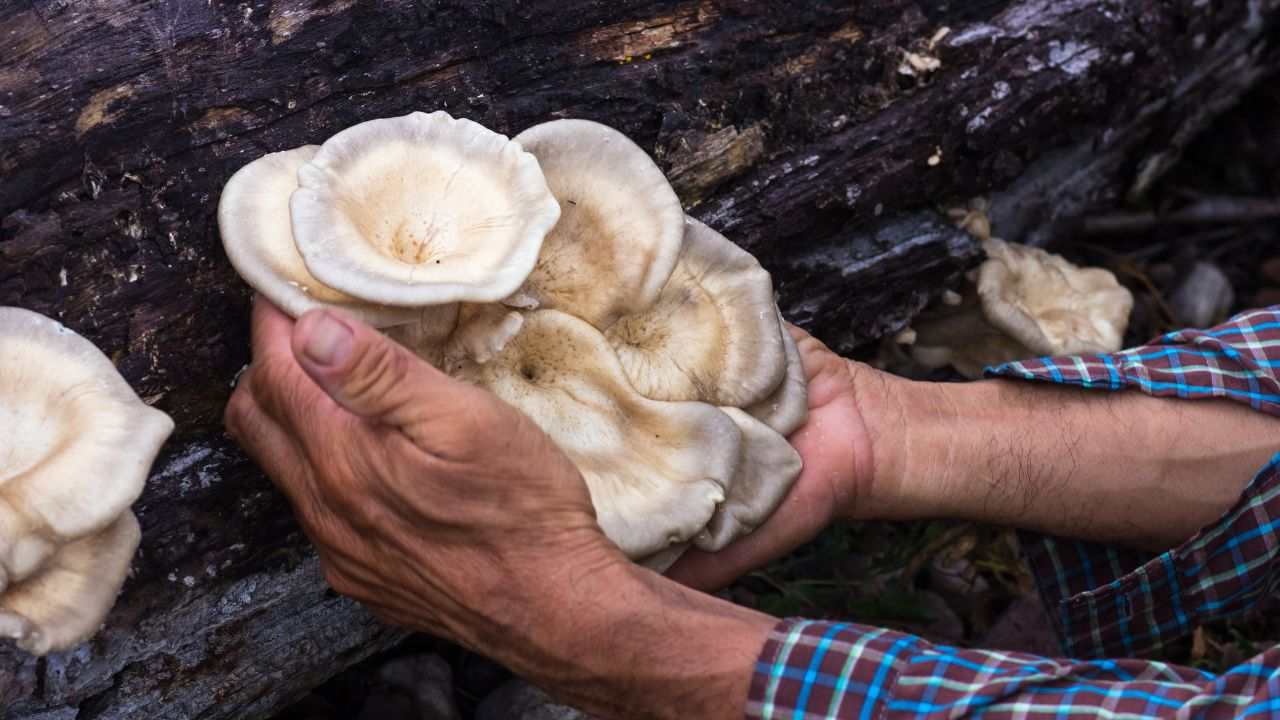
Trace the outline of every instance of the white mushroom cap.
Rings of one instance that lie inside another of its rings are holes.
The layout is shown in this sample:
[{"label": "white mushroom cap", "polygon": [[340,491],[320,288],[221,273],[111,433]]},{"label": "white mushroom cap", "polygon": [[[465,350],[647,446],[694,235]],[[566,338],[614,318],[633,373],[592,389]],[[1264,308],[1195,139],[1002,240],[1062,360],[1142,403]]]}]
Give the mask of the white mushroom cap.
[{"label": "white mushroom cap", "polygon": [[779,386],[785,374],[785,354],[770,275],[753,256],[698,220],[687,218],[682,249],[676,266],[656,301],[646,309],[623,316],[605,331],[633,385],[643,396],[661,400],[698,400],[718,405],[745,406],[761,401]]},{"label": "white mushroom cap", "polygon": [[755,404],[745,408],[748,413],[764,423],[783,436],[788,436],[804,424],[807,418],[808,405],[807,380],[797,344],[786,328],[782,316],[779,311],[777,315],[785,356],[785,377],[775,390],[767,397]]},{"label": "white mushroom cap", "polygon": [[1073,354],[1114,352],[1120,349],[1133,302],[1132,294],[1118,282],[1112,272],[1099,268],[1082,268],[1042,249],[1009,243],[994,238],[983,243],[989,259],[979,268],[977,290],[986,316],[993,325],[1037,354]]},{"label": "white mushroom cap", "polygon": [[1058,256],[1037,248],[991,239],[983,244],[989,256],[976,273],[976,287],[965,292],[959,305],[936,308],[915,321],[916,338],[910,349],[912,360],[930,369],[951,365],[966,378],[980,378],[986,367],[1035,356],[1102,353],[1120,350],[1133,302],[1132,296],[1107,269],[1081,268]]},{"label": "white mushroom cap", "polygon": [[128,573],[132,558],[140,540],[140,530],[133,512],[127,511],[99,533],[63,545],[35,574],[0,593],[0,636],[14,639],[20,648],[36,655],[69,648],[91,637],[98,629],[114,603]]},{"label": "white mushroom cap", "polygon": [[679,201],[660,169],[644,151],[623,134],[607,126],[584,120],[558,120],[534,126],[516,136],[515,140],[536,157],[561,210],[560,221],[547,237],[541,255],[523,290],[543,307],[565,311],[603,330],[621,315],[646,308],[656,299],[677,261],[684,231],[684,213]]},{"label": "white mushroom cap", "polygon": [[309,273],[295,245],[289,206],[291,197],[298,186],[298,170],[319,152],[319,146],[304,146],[295,149],[264,155],[238,170],[225,185],[219,202],[218,223],[225,252],[240,276],[251,286],[291,316],[298,317],[310,309],[321,307],[340,308],[373,325],[381,327],[411,321],[421,314],[418,310],[366,302],[326,286]]},{"label": "white mushroom cap", "polygon": [[174,427],[169,416],[142,403],[105,355],[89,342],[49,318],[18,308],[0,308],[0,426],[6,429],[0,440],[0,590],[31,575],[61,544],[99,532],[116,520],[140,494],[155,456]]},{"label": "white mushroom cap", "polygon": [[729,488],[728,496],[709,521],[706,530],[695,538],[695,545],[705,551],[713,552],[722,549],[733,541],[751,532],[768,518],[783,500],[802,469],[803,463],[799,454],[782,435],[738,408],[724,407],[722,411],[736,423],[742,435],[738,469]]},{"label": "white mushroom cap", "polygon": [[473,122],[438,112],[367,121],[333,135],[298,172],[299,187],[290,200],[294,238],[309,271],[324,284],[353,296],[380,303],[405,306],[436,305],[460,301],[493,302],[512,294],[530,274],[547,233],[560,213],[534,157],[506,137]]},{"label": "white mushroom cap", "polygon": [[521,330],[492,361],[484,364],[469,363],[458,375],[488,389],[532,418],[573,461],[587,482],[602,530],[631,558],[641,558],[688,540],[701,530],[725,498],[739,459],[740,434],[734,421],[714,407],[702,403],[653,401],[642,396],[631,387],[618,360],[601,333],[583,321],[552,309],[527,313]]}]

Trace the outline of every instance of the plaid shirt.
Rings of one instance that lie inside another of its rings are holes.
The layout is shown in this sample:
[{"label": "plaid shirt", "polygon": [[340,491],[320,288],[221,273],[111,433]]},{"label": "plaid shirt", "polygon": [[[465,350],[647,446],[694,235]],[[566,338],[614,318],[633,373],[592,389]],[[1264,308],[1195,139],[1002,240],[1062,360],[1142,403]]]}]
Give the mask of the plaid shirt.
[{"label": "plaid shirt", "polygon": [[[767,640],[752,678],[747,714],[749,718],[815,718],[956,717],[969,714],[1000,718],[1280,717],[1280,647],[1274,647],[1218,675],[1158,662],[1107,657],[1130,657],[1156,649],[1204,623],[1238,615],[1272,594],[1280,584],[1280,459],[1280,454],[1254,478],[1232,510],[1176,549],[1155,556],[1093,544],[1022,533],[1024,550],[1069,659],[946,647],[907,634],[850,624],[791,619],[780,622]],[[1280,305],[1240,315],[1215,329],[1175,331],[1148,345],[1110,355],[1041,359],[1010,363],[987,371],[991,375],[1115,390],[1134,388],[1153,395],[1186,398],[1227,397],[1280,416]]]}]

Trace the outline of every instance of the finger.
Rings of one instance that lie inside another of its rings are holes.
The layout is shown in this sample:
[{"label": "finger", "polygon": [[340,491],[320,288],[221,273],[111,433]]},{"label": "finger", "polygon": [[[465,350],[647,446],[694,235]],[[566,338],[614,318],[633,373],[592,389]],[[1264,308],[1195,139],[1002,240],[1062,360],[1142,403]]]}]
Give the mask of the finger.
[{"label": "finger", "polygon": [[310,311],[300,319],[293,332],[292,348],[296,361],[312,380],[339,405],[356,415],[406,430],[413,437],[413,426],[443,414],[469,417],[476,408],[486,407],[495,400],[478,389],[451,378],[415,356],[402,346],[363,323],[341,313],[328,310]]},{"label": "finger", "polygon": [[271,357],[291,356],[290,340],[294,324],[293,320],[264,296],[255,294],[251,317],[251,338],[253,349],[253,356],[255,360]]},{"label": "finger", "polygon": [[301,436],[307,436],[314,417],[337,409],[333,402],[305,373],[294,358],[291,346],[292,333],[297,323],[262,295],[255,295],[251,324],[254,361],[239,380],[238,386],[249,390],[254,396],[260,409],[279,424]]},{"label": "finger", "polygon": [[294,503],[311,493],[299,487],[299,476],[306,477],[305,473],[297,473],[304,460],[303,454],[283,428],[261,409],[249,392],[238,390],[232,397],[224,413],[224,423],[228,432]]}]

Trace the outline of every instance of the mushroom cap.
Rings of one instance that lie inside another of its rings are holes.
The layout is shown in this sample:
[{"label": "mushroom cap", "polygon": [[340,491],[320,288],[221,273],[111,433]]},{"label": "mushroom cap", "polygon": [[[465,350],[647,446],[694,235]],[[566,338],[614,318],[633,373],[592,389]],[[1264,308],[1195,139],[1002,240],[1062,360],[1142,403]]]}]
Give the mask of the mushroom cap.
[{"label": "mushroom cap", "polygon": [[698,400],[718,405],[747,406],[762,400],[779,386],[786,372],[786,359],[770,275],[752,255],[696,219],[686,218],[683,244],[676,266],[655,302],[643,310],[622,316],[605,331],[634,387],[646,397],[661,400]]},{"label": "mushroom cap", "polygon": [[970,379],[981,379],[986,367],[1039,354],[994,326],[984,314],[981,302],[973,289],[967,289],[960,304],[936,306],[913,321],[914,341],[908,345],[911,362],[930,370],[951,366],[961,375]]},{"label": "mushroom cap", "polygon": [[1080,267],[1040,249],[993,239],[983,243],[989,258],[977,270],[974,287],[966,288],[958,304],[935,306],[914,321],[915,338],[909,352],[914,362],[933,370],[950,364],[967,379],[981,378],[986,367],[1035,356],[1114,352],[1120,349],[1134,299],[1107,269]]},{"label": "mushroom cap", "polygon": [[294,239],[308,269],[320,281],[347,294],[380,303],[404,306],[436,305],[460,301],[493,302],[512,294],[531,273],[546,235],[559,217],[559,207],[549,190],[536,160],[515,142],[476,123],[438,111],[368,121],[334,134],[298,172],[299,185],[290,202]]},{"label": "mushroom cap", "polygon": [[684,232],[684,214],[678,197],[649,155],[622,133],[599,123],[582,120],[557,120],[530,127],[514,139],[537,158],[552,193],[560,204],[560,221],[547,237],[540,257],[523,290],[543,307],[568,312],[603,331],[623,314],[648,307],[658,296],[676,264]]},{"label": "mushroom cap", "polygon": [[702,530],[727,492],[739,459],[740,433],[734,421],[711,405],[692,402],[661,402],[642,397],[630,385],[617,358],[601,333],[584,321],[553,309],[527,313],[520,331],[491,362],[464,364],[457,375],[488,389],[530,417],[565,452],[584,476],[603,531],[631,558],[641,558],[686,541]]},{"label": "mushroom cap", "polygon": [[265,155],[238,170],[225,185],[219,201],[218,224],[225,252],[238,273],[247,283],[291,316],[298,317],[310,309],[321,307],[339,307],[371,325],[382,327],[414,320],[420,313],[415,309],[366,302],[325,286],[309,272],[295,245],[289,208],[290,198],[298,186],[297,171],[315,156],[320,146],[310,145]]},{"label": "mushroom cap", "polygon": [[20,308],[0,308],[0,427],[7,429],[0,441],[0,590],[32,575],[62,544],[99,532],[116,520],[140,494],[155,456],[174,427],[169,416],[142,403],[108,358],[94,345],[53,320]]},{"label": "mushroom cap", "polygon": [[733,541],[751,532],[768,518],[783,500],[801,471],[804,464],[799,454],[781,434],[738,408],[724,407],[722,411],[736,423],[741,433],[740,459],[726,499],[717,509],[707,524],[706,530],[697,536],[694,544],[703,551],[714,552],[722,549]]},{"label": "mushroom cap", "polygon": [[100,532],[61,546],[35,574],[0,593],[0,636],[14,639],[19,647],[35,655],[69,648],[91,637],[98,629],[113,605],[128,574],[132,559],[140,540],[140,529],[134,514],[128,510]]},{"label": "mushroom cap", "polygon": [[988,258],[979,269],[977,290],[985,316],[993,325],[1038,355],[1075,354],[1113,352],[1120,349],[1133,302],[1132,294],[1118,282],[1112,272],[1099,268],[1082,268],[1042,249],[1009,243],[994,238],[984,243]]},{"label": "mushroom cap", "polygon": [[745,409],[751,415],[764,423],[783,436],[788,436],[804,424],[807,418],[808,406],[807,379],[798,347],[793,337],[787,330],[780,311],[775,312],[780,329],[785,359],[785,375],[783,379],[770,395]]}]

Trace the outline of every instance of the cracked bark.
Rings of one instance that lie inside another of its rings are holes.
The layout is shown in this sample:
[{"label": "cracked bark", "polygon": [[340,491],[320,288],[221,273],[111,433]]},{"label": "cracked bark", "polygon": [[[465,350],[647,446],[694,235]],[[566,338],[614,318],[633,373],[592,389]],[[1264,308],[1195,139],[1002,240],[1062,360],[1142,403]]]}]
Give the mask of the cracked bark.
[{"label": "cracked bark", "polygon": [[[977,249],[933,210],[994,190],[996,230],[1009,237],[1050,243],[1086,212],[1141,190],[1169,164],[1189,137],[1277,65],[1278,0],[1132,0],[985,0],[975,3],[893,0],[777,4],[763,0],[504,3],[496,0],[260,0],[245,3],[19,0],[0,7],[0,305],[21,305],[59,318],[103,347],[143,396],[180,423],[137,508],[145,533],[133,575],[101,635],[80,648],[38,662],[0,648],[0,715],[11,718],[235,718],[264,716],[308,687],[401,637],[323,587],[317,567],[282,498],[220,432],[220,413],[235,375],[247,361],[248,293],[220,252],[213,212],[221,186],[235,169],[264,152],[315,142],[357,121],[415,110],[445,109],[509,134],[551,117],[600,119],[630,134],[670,172],[691,212],[753,252],[774,272],[785,313],[841,350],[896,330],[976,259]],[[927,41],[944,24],[952,31],[933,51],[942,67],[922,79],[898,73],[904,51],[929,52]]]}]

